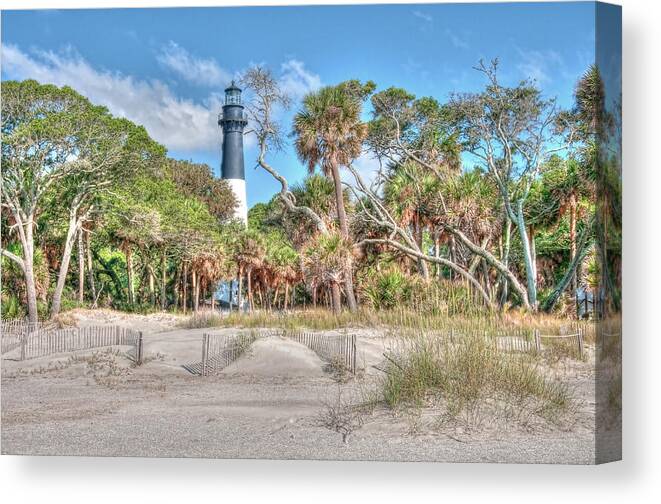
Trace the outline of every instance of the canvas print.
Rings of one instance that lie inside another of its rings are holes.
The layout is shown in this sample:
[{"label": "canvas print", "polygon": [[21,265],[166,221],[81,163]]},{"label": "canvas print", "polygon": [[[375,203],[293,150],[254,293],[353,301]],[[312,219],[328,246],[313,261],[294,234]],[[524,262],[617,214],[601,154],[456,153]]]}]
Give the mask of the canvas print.
[{"label": "canvas print", "polygon": [[621,459],[621,116],[621,8],[596,2],[493,3],[63,10],[7,10],[2,12],[1,401],[2,455],[50,455],[592,464]]}]

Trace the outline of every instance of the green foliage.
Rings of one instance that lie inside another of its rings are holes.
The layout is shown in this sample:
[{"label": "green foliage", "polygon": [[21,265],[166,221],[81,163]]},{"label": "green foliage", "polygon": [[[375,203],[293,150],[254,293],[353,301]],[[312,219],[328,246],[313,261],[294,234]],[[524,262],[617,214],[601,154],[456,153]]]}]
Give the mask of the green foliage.
[{"label": "green foliage", "polygon": [[339,284],[343,279],[346,271],[351,262],[352,252],[351,246],[339,233],[335,232],[327,235],[320,234],[313,238],[303,252],[305,274],[311,282],[321,285]]},{"label": "green foliage", "polygon": [[23,319],[27,313],[25,309],[25,305],[20,301],[17,295],[13,294],[6,294],[2,293],[1,310],[1,316],[2,320]]},{"label": "green foliage", "polygon": [[309,172],[313,173],[318,164],[324,174],[330,175],[334,167],[347,166],[361,154],[362,143],[367,133],[367,125],[361,122],[362,98],[363,91],[355,83],[342,85],[325,87],[304,97],[302,108],[294,117],[292,134],[295,138],[295,147],[300,160],[307,164]]},{"label": "green foliage", "polygon": [[168,176],[184,196],[197,198],[206,205],[210,214],[220,222],[224,222],[230,220],[238,203],[226,180],[214,178],[210,167],[205,164],[199,164],[187,161],[169,159],[167,165]]},{"label": "green foliage", "polygon": [[390,265],[379,270],[373,269],[369,271],[361,277],[361,293],[368,306],[377,310],[394,310],[406,306],[421,315],[466,316],[478,316],[485,313],[485,308],[468,286],[462,283],[452,282],[444,280],[433,280],[427,283],[418,275],[406,274],[394,265]]},{"label": "green foliage", "polygon": [[413,287],[411,279],[401,271],[395,268],[390,268],[383,271],[374,271],[368,274],[367,278],[362,281],[362,294],[371,306],[375,309],[379,310],[395,308],[411,300],[411,290]]},{"label": "green foliage", "polygon": [[[65,239],[74,221],[85,229],[84,253],[89,249],[99,304],[143,313],[158,305],[180,307],[184,290],[190,305],[193,276],[207,297],[219,279],[249,273],[262,308],[295,306],[287,301],[315,298],[315,302],[348,294],[342,283],[354,278],[362,301],[386,318],[405,305],[412,312],[433,316],[482,315],[485,303],[474,291],[478,282],[496,306],[503,291],[504,275],[489,260],[483,259],[453,231],[457,230],[500,262],[507,256],[509,273],[521,284],[526,284],[531,259],[520,236],[527,232],[536,250],[537,274],[527,291],[540,290],[539,299],[554,299],[553,286],[564,277],[578,238],[597,214],[608,249],[621,248],[621,181],[618,160],[597,149],[600,140],[613,133],[616,116],[606,111],[603,83],[596,67],[590,68],[577,84],[574,109],[551,116],[556,109],[535,84],[526,81],[510,88],[498,84],[494,67],[482,67],[488,82],[480,92],[453,95],[448,104],[431,97],[418,97],[403,88],[392,87],[376,92],[376,84],[352,79],[312,92],[304,98],[291,126],[294,148],[310,175],[289,188],[289,200],[316,213],[331,232],[326,235],[302,212],[289,212],[279,196],[250,208],[247,228],[231,219],[237,202],[226,181],[216,179],[208,165],[167,158],[165,148],[151,139],[144,128],[110,114],[70,88],[39,84],[35,81],[3,82],[2,121],[3,197],[8,194],[16,208],[2,208],[2,241],[10,257],[2,257],[2,296],[8,312],[19,313],[26,300],[24,275],[19,263],[26,245],[21,246],[16,216],[26,215],[34,218],[36,291],[43,311],[63,257]],[[371,196],[347,189],[338,173],[364,152],[365,147],[382,162],[383,170]],[[579,126],[579,146],[567,155],[553,155],[537,167],[530,161],[551,144],[549,138],[534,133],[546,116],[556,120],[556,134],[566,135],[570,125]],[[607,279],[616,285],[617,252],[611,254],[613,265],[600,269],[593,253],[579,266],[581,284],[595,286]],[[456,264],[453,273],[447,266],[423,267],[413,255],[382,242],[386,237]],[[279,104],[288,102],[266,72],[252,71],[253,83]],[[76,306],[77,276],[64,271],[63,309]],[[475,169],[461,169],[462,153],[484,154],[489,143],[491,161]],[[513,218],[506,205],[522,204],[523,225],[517,220],[507,241],[504,233]],[[506,308],[523,302],[522,288],[515,291],[513,280],[502,304]],[[277,125],[267,117],[266,147],[279,147]],[[475,277],[473,286],[460,280],[459,267]],[[597,181],[609,190],[596,205]],[[95,301],[86,275],[85,304]],[[364,122],[363,106],[371,103],[371,120]],[[515,148],[508,154],[499,126]],[[73,246],[72,268],[78,267],[77,240]]]},{"label": "green foliage", "polygon": [[[10,293],[16,295],[21,302],[25,303],[26,292],[24,276],[23,272],[15,262],[4,256],[0,258],[1,263],[2,277],[2,292]],[[47,259],[42,249],[36,248],[34,252],[33,264],[35,280],[35,285],[38,299],[44,300],[46,296],[49,286],[50,275],[48,267]],[[22,253],[21,247],[18,243],[15,242],[4,245],[5,249],[21,257]]]}]

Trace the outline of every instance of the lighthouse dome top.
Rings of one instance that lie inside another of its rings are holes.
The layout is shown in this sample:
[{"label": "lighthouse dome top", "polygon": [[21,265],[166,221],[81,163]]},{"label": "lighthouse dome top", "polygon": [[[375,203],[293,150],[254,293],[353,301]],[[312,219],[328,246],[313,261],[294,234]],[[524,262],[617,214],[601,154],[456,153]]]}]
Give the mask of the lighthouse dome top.
[{"label": "lighthouse dome top", "polygon": [[225,89],[225,105],[237,105],[241,104],[241,94],[242,90],[237,86],[233,80],[229,87]]}]

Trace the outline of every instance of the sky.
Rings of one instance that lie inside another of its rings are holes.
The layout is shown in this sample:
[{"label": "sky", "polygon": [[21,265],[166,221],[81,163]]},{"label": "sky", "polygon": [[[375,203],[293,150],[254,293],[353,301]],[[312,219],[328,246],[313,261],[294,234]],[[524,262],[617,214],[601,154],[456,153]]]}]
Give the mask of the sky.
[{"label": "sky", "polygon": [[[431,95],[443,103],[452,92],[480,91],[485,78],[472,68],[481,60],[499,59],[501,82],[513,85],[525,78],[534,79],[547,97],[555,97],[561,106],[570,107],[576,81],[595,58],[595,8],[592,2],[559,3],[448,4],[281,7],[121,9],[2,11],[2,80],[32,78],[46,84],[69,85],[98,104],[105,105],[114,114],[144,125],[152,137],[167,147],[170,157],[207,163],[218,176],[220,169],[221,132],[216,120],[222,105],[224,88],[245,69],[258,63],[268,66],[293,99],[292,110],[280,113],[285,131],[291,131],[291,120],[305,93],[349,79],[373,80],[379,89],[402,87],[419,97]],[[280,187],[265,171],[255,167],[256,152],[254,139],[247,135],[245,150],[248,205],[269,200]],[[297,158],[291,144],[284,151],[271,157],[272,164],[293,183],[302,180],[307,169]],[[366,153],[355,164],[368,179],[378,163]],[[369,119],[369,107],[363,114]]]}]

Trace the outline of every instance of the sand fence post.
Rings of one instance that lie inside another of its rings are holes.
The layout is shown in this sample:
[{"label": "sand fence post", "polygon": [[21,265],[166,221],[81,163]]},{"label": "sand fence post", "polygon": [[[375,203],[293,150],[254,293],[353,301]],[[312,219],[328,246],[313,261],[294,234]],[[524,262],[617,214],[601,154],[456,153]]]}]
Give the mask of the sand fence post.
[{"label": "sand fence post", "polygon": [[357,357],[356,344],[356,334],[352,334],[351,337],[352,362],[351,365],[353,374],[357,373],[356,372],[356,361]]},{"label": "sand fence post", "polygon": [[583,328],[579,327],[578,330],[577,336],[577,340],[579,356],[582,360],[584,352]]},{"label": "sand fence post", "polygon": [[26,331],[22,332],[21,341],[21,354],[20,361],[25,360],[26,356],[26,348],[28,336],[29,333],[27,329]]},{"label": "sand fence post", "polygon": [[541,352],[541,339],[540,330],[538,329],[534,329],[534,337],[535,349],[537,353]]},{"label": "sand fence post", "polygon": [[201,371],[201,375],[206,377],[207,373],[207,364],[209,345],[208,347],[209,338],[207,333],[203,333],[202,338],[202,350]]},{"label": "sand fence post", "polygon": [[138,334],[137,343],[136,357],[136,361],[137,365],[141,365],[143,361],[143,332],[139,330]]}]

